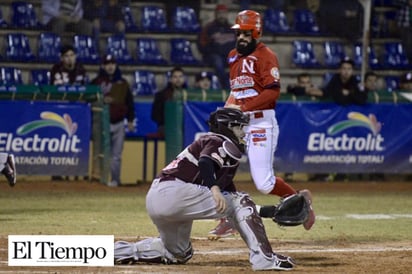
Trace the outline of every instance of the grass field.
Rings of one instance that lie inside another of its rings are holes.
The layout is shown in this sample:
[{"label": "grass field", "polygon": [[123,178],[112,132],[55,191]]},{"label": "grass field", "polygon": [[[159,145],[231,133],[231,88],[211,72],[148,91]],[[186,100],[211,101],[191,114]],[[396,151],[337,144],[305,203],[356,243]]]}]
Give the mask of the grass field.
[{"label": "grass field", "polygon": [[[80,182],[23,182],[10,189],[6,183],[0,183],[0,234],[4,241],[11,234],[53,235],[57,234],[78,235],[113,235],[117,238],[131,239],[138,237],[157,236],[156,230],[145,212],[145,194],[149,185],[109,188],[98,183]],[[318,220],[312,230],[306,231],[301,227],[280,228],[270,220],[264,221],[268,236],[274,244],[288,251],[288,242],[291,248],[299,248],[299,244],[304,247],[310,246],[337,247],[350,247],[354,245],[381,246],[389,243],[393,246],[412,246],[412,183],[400,183],[392,182],[378,183],[353,182],[349,183],[317,183],[293,184],[297,188],[310,188],[314,196],[314,205]],[[258,194],[250,182],[238,184],[239,189],[249,192],[257,204],[270,204],[278,202],[276,197]],[[216,220],[194,222],[192,237],[201,241],[205,239],[208,231],[216,225]],[[0,252],[0,274],[3,267],[7,265],[7,253]],[[386,272],[382,267],[380,273],[407,273],[405,267],[405,272]],[[412,260],[410,255],[409,258],[409,266]],[[4,252],[5,246],[1,246]],[[412,253],[412,249],[406,252]]]}]

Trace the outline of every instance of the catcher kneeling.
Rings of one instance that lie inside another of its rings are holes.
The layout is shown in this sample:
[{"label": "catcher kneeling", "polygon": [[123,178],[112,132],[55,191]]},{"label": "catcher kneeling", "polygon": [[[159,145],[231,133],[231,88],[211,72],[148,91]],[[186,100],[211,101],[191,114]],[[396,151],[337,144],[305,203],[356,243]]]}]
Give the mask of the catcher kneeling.
[{"label": "catcher kneeling", "polygon": [[[291,257],[281,255],[274,252],[268,240],[263,223],[255,204],[247,193],[237,192],[233,180],[241,158],[244,148],[243,138],[245,134],[242,127],[249,123],[249,117],[238,110],[227,108],[219,108],[209,116],[209,122],[210,132],[195,141],[187,147],[168,165],[162,170],[160,174],[152,183],[146,197],[146,205],[148,213],[159,232],[160,236],[156,238],[150,238],[133,243],[122,241],[115,242],[114,256],[116,264],[129,264],[139,262],[173,264],[185,264],[193,255],[193,250],[190,239],[193,221],[203,219],[214,219],[226,217],[239,232],[249,249],[249,260],[253,270],[291,270],[295,264]],[[281,225],[295,225],[302,224],[307,218],[309,204],[299,193],[285,199],[277,206],[265,206],[259,210]]]}]

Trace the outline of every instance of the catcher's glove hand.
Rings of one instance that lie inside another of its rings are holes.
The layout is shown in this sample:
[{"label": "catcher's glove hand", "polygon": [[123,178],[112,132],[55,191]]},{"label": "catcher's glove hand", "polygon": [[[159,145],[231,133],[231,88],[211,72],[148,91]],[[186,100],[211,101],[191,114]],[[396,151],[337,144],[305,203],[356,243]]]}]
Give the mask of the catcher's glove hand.
[{"label": "catcher's glove hand", "polygon": [[295,226],[300,225],[306,222],[308,218],[309,214],[310,206],[307,201],[302,194],[294,194],[289,196],[284,199],[277,205],[273,215],[272,220],[276,223],[282,226]]}]

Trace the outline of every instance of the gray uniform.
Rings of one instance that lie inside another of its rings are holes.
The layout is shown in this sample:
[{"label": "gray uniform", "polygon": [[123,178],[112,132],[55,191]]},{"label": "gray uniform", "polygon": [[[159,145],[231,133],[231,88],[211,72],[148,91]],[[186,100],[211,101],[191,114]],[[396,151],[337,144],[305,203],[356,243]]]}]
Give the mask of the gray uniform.
[{"label": "gray uniform", "polygon": [[[226,217],[238,231],[250,250],[249,260],[254,270],[281,269],[289,269],[293,267],[291,258],[278,255],[274,253],[267,238],[263,223],[256,211],[255,205],[247,193],[236,192],[233,180],[241,153],[231,140],[222,135],[210,133],[201,137],[186,148],[167,166],[163,169],[160,175],[154,180],[146,197],[147,212],[160,233],[160,238],[150,238],[134,243],[119,241],[115,243],[115,263],[137,262],[186,263],[193,255],[190,237],[193,221],[203,219],[214,219]],[[215,169],[215,179],[222,192],[228,206],[222,215],[216,211],[216,203],[209,187],[203,184],[198,163],[202,157],[207,157],[213,161]]]}]

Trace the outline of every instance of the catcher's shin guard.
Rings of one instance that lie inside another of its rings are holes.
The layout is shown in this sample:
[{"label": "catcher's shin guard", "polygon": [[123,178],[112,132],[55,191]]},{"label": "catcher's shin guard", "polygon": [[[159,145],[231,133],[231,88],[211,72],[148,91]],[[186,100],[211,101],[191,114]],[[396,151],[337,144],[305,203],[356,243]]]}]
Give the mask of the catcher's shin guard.
[{"label": "catcher's shin guard", "polygon": [[272,248],[266,235],[266,231],[261,218],[257,212],[255,204],[246,193],[236,193],[232,195],[232,200],[235,211],[234,221],[232,220],[237,228],[242,238],[246,243],[249,248],[249,260],[252,265],[252,269],[256,271],[259,270],[290,270],[293,268],[294,262],[292,258],[273,253]]},{"label": "catcher's shin guard", "polygon": [[191,245],[184,251],[182,255],[176,256],[172,255],[164,246],[160,238],[149,238],[135,243],[133,243],[122,241],[115,242],[114,255],[115,264],[132,264],[138,262],[154,263],[171,264],[183,264],[187,262],[193,255],[193,250]]},{"label": "catcher's shin guard", "polygon": [[232,195],[235,209],[234,223],[242,238],[246,243],[250,251],[250,259],[253,269],[270,269],[273,265],[276,258],[272,250],[272,248],[266,235],[266,232],[261,218],[258,214],[255,204],[246,193],[237,193]]}]

